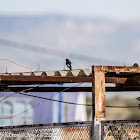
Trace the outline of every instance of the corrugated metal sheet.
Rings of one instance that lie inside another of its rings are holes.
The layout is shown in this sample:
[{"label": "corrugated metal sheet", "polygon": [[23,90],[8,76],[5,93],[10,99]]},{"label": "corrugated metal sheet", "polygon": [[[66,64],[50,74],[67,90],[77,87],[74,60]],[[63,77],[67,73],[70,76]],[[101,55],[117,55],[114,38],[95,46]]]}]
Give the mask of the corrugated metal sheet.
[{"label": "corrugated metal sheet", "polygon": [[43,71],[31,72],[27,72],[13,73],[1,73],[0,75],[23,75],[28,76],[32,75],[36,76],[40,76],[44,75],[49,76],[72,76],[87,77],[91,77],[92,75],[91,69],[83,69],[81,70],[74,70],[68,71],[64,70],[56,71]]},{"label": "corrugated metal sheet", "polygon": [[[49,76],[71,76],[86,77],[92,77],[92,71],[90,67],[89,69],[85,69],[73,70],[65,70],[51,71],[42,71],[30,72],[26,72],[12,73],[0,73],[0,75],[16,75],[29,76],[31,75],[36,76],[40,76],[44,75]],[[140,63],[136,63],[132,66],[135,67],[140,67]]]}]

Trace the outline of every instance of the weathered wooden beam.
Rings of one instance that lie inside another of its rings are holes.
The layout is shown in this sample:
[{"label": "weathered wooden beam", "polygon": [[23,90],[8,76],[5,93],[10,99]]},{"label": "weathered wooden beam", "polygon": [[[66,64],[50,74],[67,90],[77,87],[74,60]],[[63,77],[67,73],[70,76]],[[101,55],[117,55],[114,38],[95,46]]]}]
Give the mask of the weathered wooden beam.
[{"label": "weathered wooden beam", "polygon": [[115,66],[93,66],[96,67],[97,72],[98,71],[111,72],[129,72],[136,73],[140,73],[140,67],[129,67]]},{"label": "weathered wooden beam", "polygon": [[103,71],[97,71],[95,67],[94,72],[94,87],[95,103],[95,117],[98,118],[105,118],[105,72]]},{"label": "weathered wooden beam", "polygon": [[92,83],[92,105],[93,103],[92,112],[93,112],[92,119],[92,126],[93,132],[92,136],[94,140],[99,139],[101,136],[101,130],[100,132],[101,126],[101,120],[105,120],[105,72],[103,71],[99,71],[95,69],[97,68],[93,66],[92,69],[93,82]]}]

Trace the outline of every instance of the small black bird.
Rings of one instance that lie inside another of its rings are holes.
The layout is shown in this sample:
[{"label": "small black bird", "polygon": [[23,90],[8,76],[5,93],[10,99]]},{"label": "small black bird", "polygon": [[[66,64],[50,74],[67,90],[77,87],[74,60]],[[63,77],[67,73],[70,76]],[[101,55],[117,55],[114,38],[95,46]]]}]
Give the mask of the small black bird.
[{"label": "small black bird", "polygon": [[72,70],[72,65],[70,64],[72,64],[69,59],[66,59],[66,64],[69,69]]}]

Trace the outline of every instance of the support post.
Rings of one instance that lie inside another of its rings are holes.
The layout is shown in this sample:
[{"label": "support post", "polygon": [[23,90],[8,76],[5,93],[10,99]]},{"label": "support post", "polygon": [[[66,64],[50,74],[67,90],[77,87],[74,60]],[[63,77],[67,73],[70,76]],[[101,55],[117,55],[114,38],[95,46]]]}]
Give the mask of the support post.
[{"label": "support post", "polygon": [[92,111],[93,113],[92,118],[93,126],[94,126],[92,131],[93,131],[92,135],[94,140],[101,140],[101,121],[104,120],[105,120],[105,71],[97,70],[98,66],[94,66],[93,68],[92,66],[92,78],[93,76],[92,85],[92,105],[93,103]]}]

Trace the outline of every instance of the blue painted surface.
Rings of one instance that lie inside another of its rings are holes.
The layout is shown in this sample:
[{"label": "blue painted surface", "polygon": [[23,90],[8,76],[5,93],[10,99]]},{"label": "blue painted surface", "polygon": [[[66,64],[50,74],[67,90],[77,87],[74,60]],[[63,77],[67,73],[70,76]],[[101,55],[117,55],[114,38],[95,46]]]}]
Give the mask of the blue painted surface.
[{"label": "blue painted surface", "polygon": [[[10,122],[10,119],[2,120],[4,121],[4,125],[17,125],[17,123],[20,124],[24,121],[23,114],[27,113],[32,115],[32,119],[26,119],[27,122],[25,123],[29,124],[48,123],[54,123],[61,122],[74,121],[75,107],[75,105],[70,105],[62,103],[54,102],[47,100],[46,102],[37,106],[33,108],[33,110],[30,109],[29,111],[22,114],[16,117],[15,118],[13,122]],[[44,101],[45,100],[41,99],[25,96],[17,94],[14,94],[16,95],[10,97],[15,98],[24,98],[25,100],[31,98],[32,100],[32,101],[28,106],[27,104],[25,109],[23,105],[22,104],[24,103],[15,103],[14,105],[15,111],[14,109],[14,114],[18,114],[31,107]],[[77,94],[73,93],[69,93],[64,92],[60,93],[59,93],[53,97],[52,98],[54,99],[66,101],[71,102],[76,102],[77,98]],[[40,93],[34,92],[36,93],[30,93],[28,94],[44,97],[49,98],[56,93]],[[5,106],[5,108],[8,114],[10,111],[10,105],[9,107],[7,103]],[[65,104],[67,107],[67,118],[65,118]],[[7,96],[12,93],[6,93],[0,98],[3,98]],[[0,104],[0,116],[1,114],[1,102]],[[58,86],[69,86],[67,85],[55,85]],[[1,126],[1,121],[0,124]]]}]

